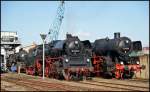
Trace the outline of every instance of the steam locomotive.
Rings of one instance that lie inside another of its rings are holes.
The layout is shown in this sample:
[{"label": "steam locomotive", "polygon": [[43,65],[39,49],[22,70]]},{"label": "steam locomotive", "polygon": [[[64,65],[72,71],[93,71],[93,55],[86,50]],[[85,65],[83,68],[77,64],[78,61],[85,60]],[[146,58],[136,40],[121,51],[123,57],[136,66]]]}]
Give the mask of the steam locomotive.
[{"label": "steam locomotive", "polygon": [[[60,79],[72,80],[76,79],[77,80],[90,77],[93,75],[96,76],[101,76],[105,78],[119,78],[117,79],[124,78],[132,78],[135,73],[136,72],[140,71],[143,67],[139,64],[139,59],[137,58],[130,57],[129,54],[133,51],[138,51],[142,50],[142,48],[141,41],[131,41],[131,39],[127,37],[120,37],[120,33],[114,33],[114,38],[112,39],[107,38],[109,37],[102,39],[98,39],[93,43],[92,43],[88,40],[82,41],[81,42],[77,36],[73,36],[70,34],[66,34],[66,39],[64,40],[59,40],[51,41],[50,43],[46,44],[45,45],[45,76]],[[25,69],[27,74],[33,75],[37,75],[42,76],[43,71],[42,67],[43,65],[43,61],[42,57],[43,49],[42,45],[38,45],[37,47],[30,49],[28,53],[21,49],[18,54],[16,54],[18,62],[19,61],[23,61],[25,64]]]},{"label": "steam locomotive", "polygon": [[[59,79],[74,80],[81,80],[84,78],[89,78],[90,76],[90,74],[93,70],[91,59],[92,51],[87,48],[92,45],[88,42],[90,41],[80,41],[78,37],[76,36],[72,36],[71,34],[67,34],[66,36],[66,40],[58,40],[52,41],[50,42],[51,43],[45,44],[45,76]],[[20,57],[24,60],[26,67],[26,73],[29,74],[33,75],[37,75],[41,76],[43,72],[42,66],[43,64],[42,57],[43,49],[42,45],[38,45],[37,47],[30,50],[29,53],[20,53]],[[88,45],[90,46],[87,46]]]},{"label": "steam locomotive", "polygon": [[138,51],[142,49],[142,46],[140,41],[131,41],[131,39],[127,37],[120,37],[120,33],[114,33],[114,39],[109,39],[108,37],[103,39],[97,39],[93,44],[93,57],[92,59],[95,75],[100,76],[106,77],[109,78],[132,78],[134,74],[135,71],[139,71],[141,68],[141,66],[139,64],[139,60],[133,60],[129,55],[133,50],[136,51]]}]

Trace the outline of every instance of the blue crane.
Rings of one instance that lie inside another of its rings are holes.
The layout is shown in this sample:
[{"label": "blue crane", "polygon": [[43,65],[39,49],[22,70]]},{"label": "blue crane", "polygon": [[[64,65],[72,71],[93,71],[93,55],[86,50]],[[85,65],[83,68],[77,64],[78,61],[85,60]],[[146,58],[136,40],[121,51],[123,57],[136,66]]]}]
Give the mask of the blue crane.
[{"label": "blue crane", "polygon": [[62,23],[62,19],[64,18],[64,12],[65,8],[64,1],[61,1],[60,5],[58,7],[57,11],[56,16],[52,24],[50,30],[49,28],[48,36],[50,41],[57,40],[58,38],[60,27]]}]

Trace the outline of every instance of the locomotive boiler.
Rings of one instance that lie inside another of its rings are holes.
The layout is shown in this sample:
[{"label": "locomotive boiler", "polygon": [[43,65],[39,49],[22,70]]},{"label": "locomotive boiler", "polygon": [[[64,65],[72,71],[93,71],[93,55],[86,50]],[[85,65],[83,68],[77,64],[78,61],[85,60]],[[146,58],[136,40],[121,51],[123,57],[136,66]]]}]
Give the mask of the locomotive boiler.
[{"label": "locomotive boiler", "polygon": [[126,63],[127,59],[128,61],[128,56],[127,58],[128,54],[132,51],[132,44],[131,40],[127,37],[120,37],[120,33],[114,33],[114,39],[110,39],[108,38],[95,40],[93,48],[93,53],[94,51],[96,55],[105,56],[118,57],[119,61],[123,61],[123,63]]},{"label": "locomotive boiler", "polygon": [[[118,78],[127,77],[132,77],[134,73],[133,72],[135,71],[129,71],[133,69],[130,68],[129,70],[129,65],[131,65],[131,57],[130,59],[129,54],[134,50],[140,50],[142,47],[140,43],[141,42],[135,42],[131,41],[131,39],[127,37],[120,37],[120,33],[114,33],[114,38],[112,39],[107,38],[109,37],[102,39],[97,39],[93,44],[93,57],[92,59],[95,73],[97,73],[98,77],[100,74],[105,77],[113,77]],[[137,64],[136,62],[135,64]],[[128,74],[127,72],[128,70]]]},{"label": "locomotive boiler", "polygon": [[[81,42],[77,36],[72,36],[71,34],[67,34],[65,40],[58,40],[52,41],[49,43],[45,45],[45,74],[47,77],[51,77],[59,79],[61,79],[63,78],[67,80],[78,79],[83,79],[85,76],[86,78],[90,76],[90,72],[94,71],[93,70],[91,59],[92,51],[88,50],[85,46],[86,44],[85,43],[86,41]],[[28,58],[26,63],[27,67],[27,74],[31,74],[42,75],[42,64],[43,66],[42,59],[42,45],[40,45],[38,46],[30,51],[29,50]]]}]

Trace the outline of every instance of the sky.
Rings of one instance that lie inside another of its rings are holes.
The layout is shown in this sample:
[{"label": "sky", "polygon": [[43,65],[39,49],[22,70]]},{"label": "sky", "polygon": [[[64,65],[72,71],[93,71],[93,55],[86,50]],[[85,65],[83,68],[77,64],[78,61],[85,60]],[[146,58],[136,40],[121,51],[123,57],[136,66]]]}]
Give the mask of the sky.
[{"label": "sky", "polygon": [[[114,36],[114,32],[120,32],[121,36],[125,36],[129,37],[132,41],[141,40],[143,46],[149,46],[149,1],[65,1],[65,11],[64,16],[61,27],[60,27],[58,39],[65,39],[66,35],[67,32],[73,34],[71,35],[78,36],[82,40],[87,40],[87,39],[93,42],[97,39],[109,37],[111,40]],[[23,46],[27,46],[32,44],[34,42],[37,44],[41,44],[42,42],[40,35],[40,33],[48,33],[49,30],[55,18],[58,5],[60,4],[60,1],[1,1],[1,30],[4,31],[15,31],[17,32]],[[48,36],[47,39],[45,40],[48,40]]]}]

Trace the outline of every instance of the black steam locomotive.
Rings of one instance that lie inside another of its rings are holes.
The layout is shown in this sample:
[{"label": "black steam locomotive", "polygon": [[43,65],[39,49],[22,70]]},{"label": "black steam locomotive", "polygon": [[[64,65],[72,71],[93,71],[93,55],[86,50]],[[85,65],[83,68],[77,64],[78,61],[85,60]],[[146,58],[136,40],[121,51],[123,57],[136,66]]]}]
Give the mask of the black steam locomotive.
[{"label": "black steam locomotive", "polygon": [[[90,72],[94,71],[93,70],[91,59],[92,51],[87,48],[88,46],[87,45],[91,46],[89,42],[90,41],[80,41],[78,37],[76,36],[72,36],[71,34],[67,34],[66,36],[66,40],[59,40],[51,41],[50,43],[46,44],[45,45],[45,76],[60,79],[65,78],[66,80],[77,79],[81,79],[90,77]],[[42,66],[43,64],[42,57],[43,49],[42,45],[38,45],[37,47],[30,50],[28,54],[25,53],[22,58],[25,60],[26,68],[26,73],[28,74],[35,75],[39,75],[41,76],[43,72]],[[87,47],[85,47],[86,45]]]},{"label": "black steam locomotive", "polygon": [[[107,77],[122,78],[131,78],[135,74],[133,73],[141,70],[141,66],[139,65],[139,61],[137,57],[135,58],[129,56],[129,54],[133,51],[138,51],[142,50],[142,48],[141,41],[131,41],[131,39],[127,37],[120,37],[120,33],[115,33],[113,39],[109,39],[108,37],[103,39],[96,39],[94,43],[90,43],[90,41],[88,40],[82,41],[81,42],[77,36],[72,36],[71,34],[67,34],[65,40],[59,40],[51,41],[50,43],[46,44],[45,45],[45,66],[44,73],[45,71],[45,76],[54,78],[61,79],[63,78],[67,80],[76,79],[82,79],[85,77],[83,76],[88,77],[92,75]],[[26,67],[25,66],[26,72],[27,74],[36,75],[42,76],[43,72],[43,59],[42,55],[43,53],[43,49],[42,45],[38,45],[38,46],[34,48],[29,50],[29,53],[25,52],[24,50],[20,50],[20,53],[16,55],[18,61],[22,61],[24,62]]]},{"label": "black steam locomotive", "polygon": [[131,64],[131,57],[128,55],[134,50],[141,50],[142,46],[140,41],[133,42],[127,37],[120,37],[120,33],[114,33],[114,39],[109,39],[108,37],[104,39],[100,39],[96,40],[95,41],[93,44],[93,57],[92,59],[95,73],[97,73],[97,75],[101,75],[100,74],[105,77],[109,77],[122,78],[128,77],[128,78],[133,76],[134,75],[134,71],[138,70],[140,67],[138,61],[133,63],[133,61]]}]

